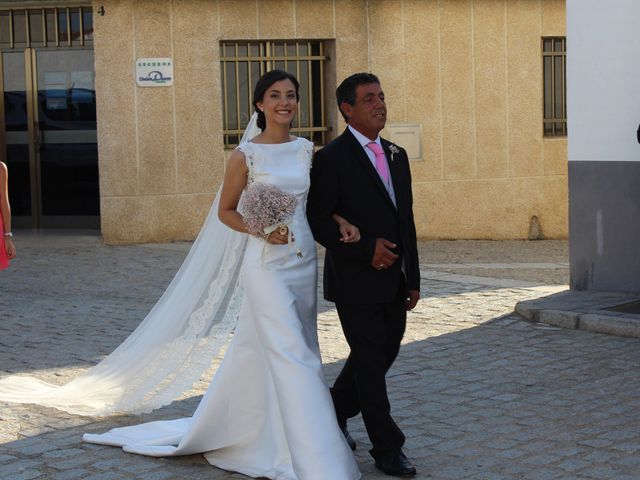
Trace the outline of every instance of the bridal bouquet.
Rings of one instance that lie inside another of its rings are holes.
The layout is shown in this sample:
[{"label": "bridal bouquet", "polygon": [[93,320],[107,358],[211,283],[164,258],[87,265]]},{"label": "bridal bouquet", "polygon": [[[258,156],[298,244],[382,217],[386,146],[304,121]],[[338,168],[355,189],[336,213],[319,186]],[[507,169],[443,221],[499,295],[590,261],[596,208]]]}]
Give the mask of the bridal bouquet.
[{"label": "bridal bouquet", "polygon": [[242,209],[245,225],[250,233],[265,238],[272,232],[278,228],[281,234],[285,234],[289,233],[289,229],[286,224],[295,211],[297,204],[297,198],[292,194],[286,192],[273,185],[264,183],[252,183],[247,188],[242,198],[241,211]]}]

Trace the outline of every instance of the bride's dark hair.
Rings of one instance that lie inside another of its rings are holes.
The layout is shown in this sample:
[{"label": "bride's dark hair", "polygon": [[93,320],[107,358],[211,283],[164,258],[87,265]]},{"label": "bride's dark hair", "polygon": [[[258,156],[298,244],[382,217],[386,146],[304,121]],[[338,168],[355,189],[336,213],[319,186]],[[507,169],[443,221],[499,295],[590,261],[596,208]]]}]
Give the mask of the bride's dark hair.
[{"label": "bride's dark hair", "polygon": [[294,84],[297,102],[299,99],[299,83],[295,76],[285,71],[276,69],[265,73],[258,81],[254,89],[253,102],[254,108],[258,115],[257,122],[257,126],[263,131],[266,127],[266,121],[264,113],[257,108],[257,103],[262,101],[265,93],[270,86],[279,81],[284,80],[289,80]]}]

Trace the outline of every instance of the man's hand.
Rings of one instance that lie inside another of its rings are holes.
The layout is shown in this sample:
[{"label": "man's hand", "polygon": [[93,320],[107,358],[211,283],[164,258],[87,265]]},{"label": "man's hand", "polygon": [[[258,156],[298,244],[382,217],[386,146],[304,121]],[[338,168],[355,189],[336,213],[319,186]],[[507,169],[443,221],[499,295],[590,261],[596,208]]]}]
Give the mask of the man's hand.
[{"label": "man's hand", "polygon": [[420,292],[415,290],[409,290],[407,296],[405,304],[406,306],[406,310],[409,311],[413,309],[416,305],[420,297]]},{"label": "man's hand", "polygon": [[394,264],[399,256],[390,250],[396,248],[397,245],[383,238],[377,238],[374,253],[371,264],[376,270],[383,270]]}]

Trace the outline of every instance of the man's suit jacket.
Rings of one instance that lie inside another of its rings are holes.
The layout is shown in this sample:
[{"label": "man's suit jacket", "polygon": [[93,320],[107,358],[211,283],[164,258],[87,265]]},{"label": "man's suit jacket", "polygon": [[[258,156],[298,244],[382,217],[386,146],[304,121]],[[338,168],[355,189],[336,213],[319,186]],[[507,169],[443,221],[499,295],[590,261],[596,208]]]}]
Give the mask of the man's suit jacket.
[{"label": "man's suit jacket", "polygon": [[[401,270],[404,261],[407,289],[418,290],[420,279],[415,227],[412,208],[411,174],[406,152],[397,146],[397,153],[392,155],[389,149],[390,141],[380,140],[386,155],[395,192],[397,208],[393,203],[375,168],[361,145],[347,127],[344,133],[316,153],[311,172],[311,185],[307,205],[307,216],[315,239],[326,248],[324,268],[324,295],[327,300],[342,303],[354,304],[391,302],[396,298],[403,274]],[[392,266],[383,270],[377,270],[371,266],[376,240],[380,236],[398,245],[394,252],[401,255]],[[359,228],[362,236],[360,242],[347,244],[339,241],[340,235],[338,226],[331,216],[335,212]]]}]

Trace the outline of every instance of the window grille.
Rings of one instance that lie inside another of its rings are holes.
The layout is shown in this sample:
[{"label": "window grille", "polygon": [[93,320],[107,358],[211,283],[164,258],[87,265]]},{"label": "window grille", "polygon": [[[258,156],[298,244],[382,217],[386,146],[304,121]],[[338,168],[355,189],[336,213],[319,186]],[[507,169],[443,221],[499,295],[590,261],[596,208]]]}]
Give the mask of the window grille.
[{"label": "window grille", "polygon": [[227,148],[236,146],[253,112],[252,101],[253,90],[260,76],[269,70],[278,69],[284,70],[296,76],[300,84],[298,113],[293,123],[291,132],[319,144],[326,144],[326,136],[329,129],[326,124],[324,101],[324,71],[327,58],[324,53],[324,44],[320,41],[221,41],[221,64],[224,143]]},{"label": "window grille", "polygon": [[35,47],[81,47],[93,45],[93,16],[91,6],[84,7],[42,8],[14,9],[0,9],[0,49],[5,50],[30,48]]},{"label": "window grille", "polygon": [[544,95],[543,116],[543,126],[544,136],[567,136],[566,103],[566,37],[544,37],[542,41]]}]

